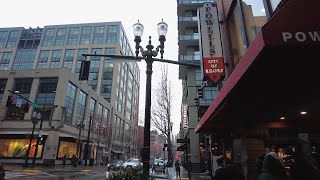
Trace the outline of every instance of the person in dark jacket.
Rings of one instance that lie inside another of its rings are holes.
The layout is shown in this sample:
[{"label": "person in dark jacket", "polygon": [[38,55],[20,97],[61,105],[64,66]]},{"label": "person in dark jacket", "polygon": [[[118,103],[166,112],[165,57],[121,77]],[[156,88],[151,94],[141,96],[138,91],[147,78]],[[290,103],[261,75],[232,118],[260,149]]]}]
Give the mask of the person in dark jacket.
[{"label": "person in dark jacket", "polygon": [[181,180],[180,172],[180,168],[181,164],[180,164],[178,159],[175,163],[176,175],[178,178],[178,175]]},{"label": "person in dark jacket", "polygon": [[263,163],[265,155],[262,154],[258,155],[258,156],[256,160],[256,164],[257,168],[255,178],[255,180],[258,180],[259,175],[262,171]]},{"label": "person in dark jacket", "polygon": [[0,161],[0,180],[5,180],[5,171],[3,166]]},{"label": "person in dark jacket", "polygon": [[189,180],[191,180],[192,164],[191,160],[189,160],[187,164],[187,168]]},{"label": "person in dark jacket", "polygon": [[230,159],[226,158],[224,159],[225,167],[220,168],[220,170],[219,171],[215,173],[215,177],[212,179],[217,180],[244,180],[246,179],[240,167],[234,164]]},{"label": "person in dark jacket", "polygon": [[215,170],[213,178],[214,180],[218,180],[222,178],[223,176],[223,169],[221,169],[225,166],[223,166],[224,160],[222,156],[221,158],[219,158],[216,160],[218,167],[219,168]]},{"label": "person in dark jacket", "polygon": [[281,163],[280,160],[282,159],[279,157],[274,153],[268,153],[264,159],[263,164],[262,171],[259,176],[258,180],[289,180],[289,178],[287,174],[286,173],[285,169]]}]

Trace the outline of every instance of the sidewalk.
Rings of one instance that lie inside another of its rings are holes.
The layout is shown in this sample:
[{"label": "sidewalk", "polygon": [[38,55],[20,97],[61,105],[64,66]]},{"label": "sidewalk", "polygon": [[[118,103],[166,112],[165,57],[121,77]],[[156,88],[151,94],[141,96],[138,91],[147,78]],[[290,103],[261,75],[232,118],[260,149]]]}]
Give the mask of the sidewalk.
[{"label": "sidewalk", "polygon": [[[162,173],[158,173],[152,174],[151,172],[150,176],[151,175],[158,179],[177,179],[176,174],[175,168],[171,167],[173,168],[168,168],[167,167],[168,171],[166,174]],[[211,180],[211,177],[208,175],[204,173],[191,173],[191,179],[198,180]],[[185,168],[181,166],[181,172],[180,170],[181,176],[180,180],[189,180],[188,176],[188,172]]]},{"label": "sidewalk", "polygon": [[47,166],[37,165],[33,168],[29,167],[22,167],[22,164],[3,164],[5,171],[14,172],[18,172],[25,171],[23,172],[34,171],[53,172],[77,172],[81,171],[85,172],[97,170],[101,170],[103,169],[107,170],[107,166],[89,166],[79,165],[76,167],[71,166],[73,165],[63,165]]}]

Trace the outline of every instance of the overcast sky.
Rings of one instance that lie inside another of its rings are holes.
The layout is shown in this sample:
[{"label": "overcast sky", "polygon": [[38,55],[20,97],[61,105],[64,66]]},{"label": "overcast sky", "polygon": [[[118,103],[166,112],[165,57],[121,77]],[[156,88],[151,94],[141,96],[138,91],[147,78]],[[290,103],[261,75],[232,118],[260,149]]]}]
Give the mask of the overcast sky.
[{"label": "overcast sky", "polygon": [[[15,27],[36,28],[37,26],[42,27],[46,25],[68,24],[81,23],[121,21],[125,29],[125,31],[131,46],[134,50],[134,39],[132,31],[132,25],[139,20],[144,26],[144,32],[141,44],[144,48],[148,40],[148,36],[152,36],[153,44],[155,46],[159,44],[156,26],[163,19],[168,25],[168,32],[166,37],[164,59],[178,60],[178,51],[177,10],[177,1],[175,0],[97,0],[92,0],[88,1],[82,0],[56,0],[52,1],[46,0],[1,0],[0,23],[0,27]],[[173,130],[175,135],[179,131],[181,102],[182,93],[181,82],[178,78],[178,65],[169,65],[169,76],[173,86],[173,97],[174,102],[173,109],[173,122],[174,126]],[[145,88],[145,69],[146,64],[143,60],[139,65],[141,74],[140,95],[140,118],[144,120]],[[153,68],[154,72],[152,77],[153,82],[152,87],[155,89],[160,78],[160,62],[153,62]]]}]

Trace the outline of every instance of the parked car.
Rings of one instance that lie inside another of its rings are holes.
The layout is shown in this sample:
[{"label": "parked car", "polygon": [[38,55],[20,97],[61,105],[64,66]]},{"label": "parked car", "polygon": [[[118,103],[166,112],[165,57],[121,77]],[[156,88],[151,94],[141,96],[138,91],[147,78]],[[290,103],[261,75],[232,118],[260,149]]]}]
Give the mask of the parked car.
[{"label": "parked car", "polygon": [[117,171],[122,169],[123,167],[123,161],[119,160],[112,160],[107,166],[108,171],[111,171],[109,170],[113,171]]},{"label": "parked car", "polygon": [[155,159],[153,162],[154,170],[157,172],[164,172],[165,170],[165,162],[161,159]]},{"label": "parked car", "polygon": [[140,163],[139,159],[131,158],[129,159],[124,163],[123,167],[126,168],[140,168],[141,167],[141,163]]}]

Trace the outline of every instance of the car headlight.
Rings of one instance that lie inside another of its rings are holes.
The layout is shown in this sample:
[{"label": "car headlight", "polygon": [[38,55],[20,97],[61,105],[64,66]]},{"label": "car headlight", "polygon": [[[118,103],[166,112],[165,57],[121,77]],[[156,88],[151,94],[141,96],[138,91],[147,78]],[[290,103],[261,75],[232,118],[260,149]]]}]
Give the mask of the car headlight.
[{"label": "car headlight", "polygon": [[120,165],[117,165],[118,168]]},{"label": "car headlight", "polygon": [[137,164],[132,165],[135,166],[137,166]]},{"label": "car headlight", "polygon": [[110,165],[111,164],[106,165],[109,167]]}]

